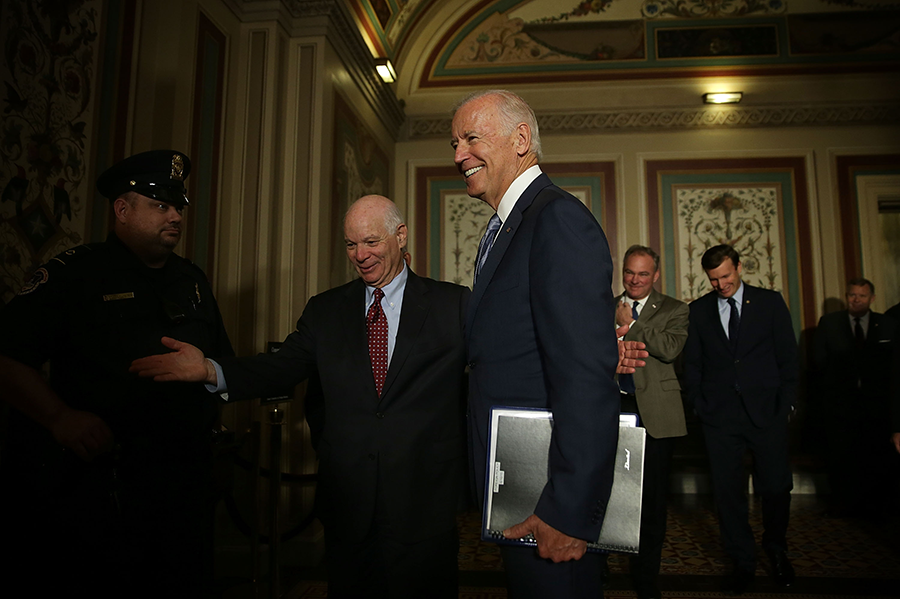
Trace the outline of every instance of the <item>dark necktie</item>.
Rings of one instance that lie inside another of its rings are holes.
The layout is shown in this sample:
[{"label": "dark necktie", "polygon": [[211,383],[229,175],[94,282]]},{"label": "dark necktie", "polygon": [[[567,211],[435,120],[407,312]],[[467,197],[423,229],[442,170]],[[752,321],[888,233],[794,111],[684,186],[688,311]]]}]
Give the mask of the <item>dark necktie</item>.
[{"label": "dark necktie", "polygon": [[385,314],[380,303],[385,294],[382,289],[376,288],[374,292],[374,300],[368,311],[366,320],[367,328],[369,354],[376,388],[379,398],[381,395],[387,371],[388,355],[388,327]]},{"label": "dark necktie", "polygon": [[499,216],[495,213],[490,219],[485,232],[480,242],[476,259],[476,265],[474,279],[476,281],[491,248],[497,232],[502,224]]},{"label": "dark necktie", "polygon": [[[624,392],[632,395],[636,393],[636,388],[634,383],[633,374],[623,374],[619,376],[619,382],[620,390]],[[632,319],[637,320],[639,315],[637,308],[639,304],[639,301],[634,301],[632,307]]]},{"label": "dark necktie", "polygon": [[862,350],[865,345],[865,335],[861,325],[860,317],[854,317],[855,324],[854,329],[855,338],[856,342],[856,346],[858,350]]},{"label": "dark necktie", "polygon": [[733,350],[737,344],[738,333],[740,325],[740,315],[738,311],[736,300],[732,297],[726,299],[730,307],[730,314],[728,328],[729,340]]}]

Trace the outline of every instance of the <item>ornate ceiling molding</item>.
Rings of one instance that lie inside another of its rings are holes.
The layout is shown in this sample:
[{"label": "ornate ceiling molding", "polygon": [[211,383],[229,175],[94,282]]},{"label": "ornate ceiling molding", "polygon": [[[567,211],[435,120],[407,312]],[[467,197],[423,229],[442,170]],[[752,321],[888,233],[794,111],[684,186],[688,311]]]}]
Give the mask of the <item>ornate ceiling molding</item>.
[{"label": "ornate ceiling molding", "polygon": [[[645,130],[673,130],[803,126],[900,124],[900,103],[877,104],[842,104],[754,107],[709,107],[677,109],[614,110],[585,113],[541,113],[537,114],[541,133],[582,133]],[[450,138],[451,118],[443,117],[410,117],[407,127],[407,139]]]}]

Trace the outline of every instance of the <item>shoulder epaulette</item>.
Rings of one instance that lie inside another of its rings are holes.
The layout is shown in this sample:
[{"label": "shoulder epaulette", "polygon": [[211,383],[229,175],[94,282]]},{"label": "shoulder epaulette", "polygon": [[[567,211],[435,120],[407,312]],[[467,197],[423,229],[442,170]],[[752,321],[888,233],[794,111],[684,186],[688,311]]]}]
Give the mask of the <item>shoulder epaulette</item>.
[{"label": "shoulder epaulette", "polygon": [[47,264],[55,262],[65,265],[71,264],[78,260],[82,259],[87,256],[92,254],[95,250],[97,244],[84,244],[67,249],[54,257]]}]

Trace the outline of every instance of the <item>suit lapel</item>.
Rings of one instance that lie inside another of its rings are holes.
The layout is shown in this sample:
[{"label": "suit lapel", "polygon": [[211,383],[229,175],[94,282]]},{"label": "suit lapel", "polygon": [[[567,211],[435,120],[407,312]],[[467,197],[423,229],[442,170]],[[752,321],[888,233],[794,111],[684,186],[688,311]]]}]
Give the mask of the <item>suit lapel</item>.
[{"label": "suit lapel", "polygon": [[856,343],[855,326],[850,324],[851,320],[847,309],[847,318],[842,323],[842,336],[848,348],[854,348]]},{"label": "suit lapel", "polygon": [[549,177],[542,173],[530,184],[516,202],[507,219],[503,223],[475,285],[469,302],[466,331],[470,330],[479,303],[483,295],[498,267],[523,219],[523,213],[531,204],[539,191],[551,184]]},{"label": "suit lapel", "polygon": [[[662,300],[663,296],[653,288],[640,312],[638,320],[645,323],[653,318],[658,312],[662,304]],[[626,297],[624,293],[615,297],[615,301],[616,305],[626,299],[626,304],[631,308],[634,301]],[[628,334],[625,335],[627,340]]]},{"label": "suit lapel", "polygon": [[388,394],[393,383],[397,378],[419,334],[428,314],[430,307],[430,301],[427,288],[421,279],[409,269],[404,295],[401,314],[393,352],[381,396],[382,402]]},{"label": "suit lapel", "polygon": [[[868,329],[865,336],[865,345],[871,348],[875,348],[881,338],[880,329],[881,314],[877,314],[870,311],[869,316],[869,322]],[[855,334],[854,336],[854,343],[855,341]]]},{"label": "suit lapel", "polygon": [[345,316],[343,320],[343,334],[345,338],[345,345],[348,349],[356,372],[364,373],[367,387],[371,390],[372,395],[376,396],[376,391],[368,349],[368,340],[365,321],[365,285],[361,279],[357,279],[348,289],[343,301],[342,312]]},{"label": "suit lapel", "polygon": [[659,310],[662,304],[662,295],[652,287],[651,292],[640,313],[639,320],[646,322],[655,317]]}]

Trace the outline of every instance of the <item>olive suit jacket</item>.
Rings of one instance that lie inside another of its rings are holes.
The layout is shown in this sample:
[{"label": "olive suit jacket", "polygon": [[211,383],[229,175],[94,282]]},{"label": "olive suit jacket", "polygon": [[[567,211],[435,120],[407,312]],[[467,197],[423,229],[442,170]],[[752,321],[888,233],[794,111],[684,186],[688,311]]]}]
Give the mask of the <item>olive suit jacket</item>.
[{"label": "olive suit jacket", "polygon": [[[644,367],[638,368],[634,374],[635,394],[643,425],[651,437],[658,438],[685,436],[687,432],[679,382],[675,373],[674,362],[680,354],[688,338],[689,308],[687,304],[652,289],[638,319],[634,321],[624,339],[645,343],[649,356]],[[615,299],[622,302],[622,294]]]}]

